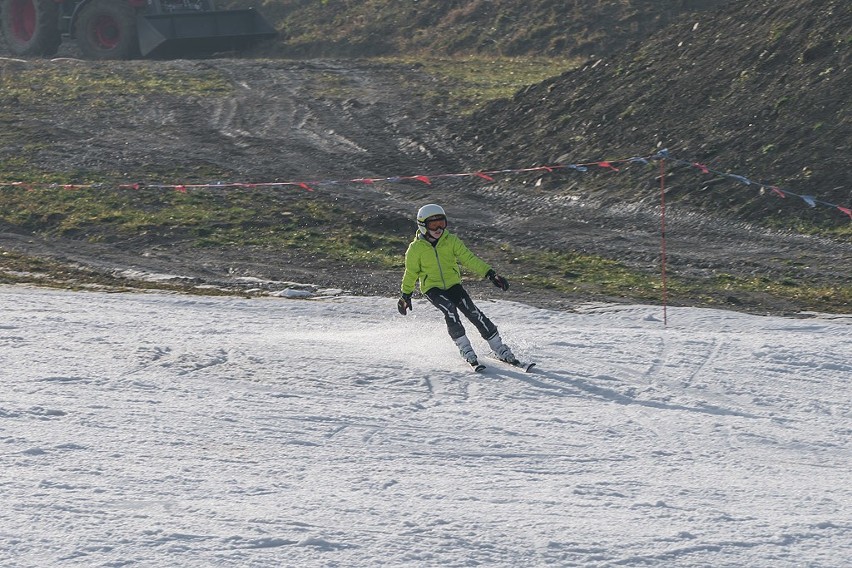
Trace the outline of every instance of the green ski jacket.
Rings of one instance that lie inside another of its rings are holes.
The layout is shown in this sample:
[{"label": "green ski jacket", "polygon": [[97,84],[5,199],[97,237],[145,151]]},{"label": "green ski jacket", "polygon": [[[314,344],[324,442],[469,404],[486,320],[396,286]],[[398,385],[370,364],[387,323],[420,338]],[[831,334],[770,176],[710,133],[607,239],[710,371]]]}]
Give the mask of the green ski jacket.
[{"label": "green ski jacket", "polygon": [[400,290],[408,295],[414,291],[416,282],[419,280],[421,294],[435,287],[445,290],[462,282],[459,263],[483,278],[492,267],[471,252],[458,237],[445,230],[434,246],[423,236],[418,233],[410,244],[405,255],[405,269]]}]

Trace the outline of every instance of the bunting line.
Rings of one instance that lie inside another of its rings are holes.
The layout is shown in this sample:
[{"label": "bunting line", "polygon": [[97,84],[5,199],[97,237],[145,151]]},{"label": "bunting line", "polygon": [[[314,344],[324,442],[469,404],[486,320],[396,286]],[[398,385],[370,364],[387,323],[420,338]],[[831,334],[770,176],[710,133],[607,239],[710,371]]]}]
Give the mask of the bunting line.
[{"label": "bunting line", "polygon": [[[852,207],[843,206],[820,199],[813,195],[797,193],[780,187],[776,184],[755,181],[743,175],[716,169],[695,160],[685,160],[672,156],[666,148],[652,155],[633,157],[615,160],[599,160],[581,163],[558,164],[529,167],[474,171],[470,172],[366,178],[317,180],[311,181],[247,182],[181,183],[148,183],[140,182],[118,185],[118,189],[131,190],[151,189],[175,191],[185,193],[191,190],[206,189],[257,189],[261,188],[278,189],[290,187],[312,192],[318,187],[347,184],[367,184],[415,182],[431,185],[436,181],[447,179],[476,178],[492,183],[501,175],[534,173],[551,174],[560,171],[573,171],[584,173],[597,169],[616,173],[633,164],[648,165],[666,160],[673,164],[694,169],[705,175],[728,179],[780,198],[797,197],[812,209],[821,206],[837,210],[852,219]],[[113,184],[102,183],[74,184],[40,183],[0,180],[0,188],[51,189],[76,190],[117,187]]]},{"label": "bunting line", "polygon": [[812,195],[799,194],[786,189],[782,189],[776,185],[768,183],[756,182],[742,175],[732,173],[713,169],[704,164],[697,162],[690,162],[669,156],[666,150],[662,150],[667,154],[663,156],[671,162],[676,164],[690,166],[697,169],[705,174],[732,179],[746,186],[757,186],[761,192],[769,191],[772,194],[782,198],[789,196],[793,196],[799,198],[812,208],[814,208],[820,205],[839,210],[846,215],[852,220],[852,209],[836,204],[819,199]]}]

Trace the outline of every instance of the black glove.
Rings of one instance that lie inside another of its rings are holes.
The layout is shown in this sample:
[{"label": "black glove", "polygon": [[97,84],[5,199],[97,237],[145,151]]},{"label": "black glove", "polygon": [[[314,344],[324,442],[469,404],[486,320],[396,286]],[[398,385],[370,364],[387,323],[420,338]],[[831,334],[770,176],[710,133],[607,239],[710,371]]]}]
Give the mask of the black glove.
[{"label": "black glove", "polygon": [[487,272],[486,276],[491,280],[494,285],[504,291],[508,290],[509,286],[508,281],[503,277],[499,275],[492,269]]},{"label": "black glove", "polygon": [[397,305],[398,310],[401,315],[406,315],[407,311],[413,309],[411,301],[411,294],[407,293],[402,293]]}]

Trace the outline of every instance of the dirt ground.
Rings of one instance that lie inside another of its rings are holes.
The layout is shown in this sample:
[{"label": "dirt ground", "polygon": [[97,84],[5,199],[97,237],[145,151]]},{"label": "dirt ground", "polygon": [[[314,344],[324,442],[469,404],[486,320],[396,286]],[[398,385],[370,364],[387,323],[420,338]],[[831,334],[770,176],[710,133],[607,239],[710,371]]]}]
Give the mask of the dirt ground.
[{"label": "dirt ground", "polygon": [[[231,173],[231,181],[334,180],[490,170],[517,164],[486,163],[473,143],[457,136],[457,120],[423,104],[414,94],[430,85],[418,68],[354,60],[287,61],[283,60],[217,59],[194,61],[95,63],[62,58],[50,62],[0,59],[0,73],[10,74],[40,64],[70,69],[94,65],[116,73],[133,66],[161,66],[190,74],[216,71],[234,87],[228,97],[183,97],[177,89],[157,96],[124,97],[122,105],[97,116],[68,109],[27,107],[2,126],[21,132],[20,144],[0,148],[3,158],[27,151],[30,160],[52,170],[114,170],[117,164],[128,171],[162,171],[213,168]],[[370,214],[366,217],[387,231],[413,234],[413,214],[422,203],[439,202],[447,209],[453,228],[476,250],[567,250],[601,255],[649,272],[660,271],[660,212],[652,173],[622,174],[637,190],[635,200],[604,200],[582,192],[583,177],[566,175],[530,176],[507,177],[500,185],[476,180],[383,184],[317,183],[315,197]],[[185,276],[192,284],[235,285],[240,277],[298,282],[360,294],[396,296],[401,273],[336,263],[314,256],[256,248],[200,249],[182,241],[144,235],[107,244],[90,242],[84,238],[46,238],[6,224],[0,226],[0,248],[114,274],[129,270]],[[754,225],[672,206],[667,213],[668,270],[698,281],[716,274],[783,277],[818,284],[848,283],[852,246],[847,242],[762,229]],[[540,306],[570,309],[588,300],[631,301],[631,298],[602,298],[526,286],[520,277],[526,267],[512,265],[511,255],[489,257],[514,285],[504,295],[482,282],[469,282],[475,297],[504,298]],[[796,305],[758,295],[717,298],[718,305],[761,312],[785,313],[798,310]],[[43,142],[33,151],[31,142],[35,137]]]}]

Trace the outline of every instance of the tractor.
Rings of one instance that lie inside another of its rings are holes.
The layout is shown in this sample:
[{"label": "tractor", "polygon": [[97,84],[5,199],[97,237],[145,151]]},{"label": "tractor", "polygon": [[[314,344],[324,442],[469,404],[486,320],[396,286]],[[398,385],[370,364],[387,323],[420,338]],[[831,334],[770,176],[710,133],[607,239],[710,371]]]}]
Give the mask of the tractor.
[{"label": "tractor", "polygon": [[211,0],[0,0],[0,29],[11,53],[21,56],[51,56],[57,53],[64,36],[75,39],[83,57],[87,59],[133,59],[141,57],[159,59],[194,56],[242,50],[275,36],[277,31],[254,9],[228,10],[215,10]]}]

